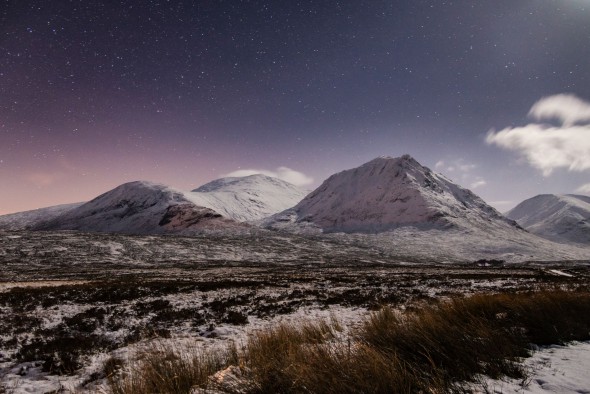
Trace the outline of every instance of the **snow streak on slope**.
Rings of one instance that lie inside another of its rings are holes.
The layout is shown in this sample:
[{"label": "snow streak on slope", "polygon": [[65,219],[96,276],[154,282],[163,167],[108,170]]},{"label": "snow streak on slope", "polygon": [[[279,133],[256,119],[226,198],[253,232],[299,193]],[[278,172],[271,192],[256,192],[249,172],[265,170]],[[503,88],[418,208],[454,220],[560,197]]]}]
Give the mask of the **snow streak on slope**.
[{"label": "snow streak on slope", "polygon": [[491,223],[516,230],[515,223],[507,219],[472,192],[457,185],[441,175],[434,173],[406,154],[399,158],[381,157],[373,160],[357,168],[341,172],[330,177],[319,187],[293,208],[276,215],[265,223],[270,227],[275,228],[293,227],[292,225],[317,227],[326,232],[380,232],[406,225],[442,228],[457,227],[486,229]]},{"label": "snow streak on slope", "polygon": [[194,190],[190,193],[186,193],[186,197],[198,205],[210,208],[224,216],[238,221],[253,222],[294,206],[304,198],[307,193],[294,185],[279,179],[259,174],[243,177],[231,177],[219,179],[206,184]]},{"label": "snow streak on slope", "polygon": [[84,203],[73,203],[71,204],[66,204],[54,206],[10,214],[0,216],[0,229],[7,230],[22,230],[30,228],[39,222],[45,220],[51,220],[69,211],[82,205]]},{"label": "snow streak on slope", "polygon": [[561,195],[543,194],[524,201],[507,213],[507,217],[515,220],[530,232],[549,239],[562,242],[572,242],[590,244],[590,197],[578,195]]},{"label": "snow streak on slope", "polygon": [[208,208],[197,206],[186,198],[183,192],[162,185],[141,181],[137,181],[124,184],[108,192],[101,195],[89,202],[71,210],[60,216],[36,225],[33,229],[50,230],[73,230],[107,232],[131,233],[140,234],[175,232],[184,233],[205,228],[233,228],[241,226],[230,220],[222,218],[220,214]]}]

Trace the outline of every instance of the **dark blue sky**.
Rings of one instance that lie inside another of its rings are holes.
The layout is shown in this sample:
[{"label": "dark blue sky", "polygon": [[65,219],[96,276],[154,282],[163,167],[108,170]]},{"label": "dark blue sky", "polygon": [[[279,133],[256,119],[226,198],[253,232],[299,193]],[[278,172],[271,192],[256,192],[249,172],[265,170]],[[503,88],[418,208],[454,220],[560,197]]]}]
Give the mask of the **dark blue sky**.
[{"label": "dark blue sky", "polygon": [[146,179],[188,189],[238,169],[275,170],[285,166],[313,178],[310,189],[334,172],[356,166],[379,155],[401,156],[405,152],[474,191],[502,210],[541,192],[570,192],[590,181],[587,170],[570,171],[559,167],[549,176],[528,164],[523,152],[485,143],[487,131],[529,124],[528,111],[542,97],[565,93],[590,101],[590,0],[408,1],[48,1],[4,0],[0,2],[0,179],[0,213],[88,199],[127,180]]}]

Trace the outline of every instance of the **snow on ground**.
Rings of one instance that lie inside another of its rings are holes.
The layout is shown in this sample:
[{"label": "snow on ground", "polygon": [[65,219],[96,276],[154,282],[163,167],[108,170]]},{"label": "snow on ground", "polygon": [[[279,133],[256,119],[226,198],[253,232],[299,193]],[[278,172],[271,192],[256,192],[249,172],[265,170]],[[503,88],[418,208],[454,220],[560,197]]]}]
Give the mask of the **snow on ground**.
[{"label": "snow on ground", "polygon": [[259,331],[282,324],[298,324],[308,322],[316,323],[322,321],[331,322],[334,318],[345,330],[343,335],[347,334],[348,330],[358,326],[369,313],[366,308],[332,306],[328,308],[316,309],[299,309],[290,314],[277,316],[271,319],[263,319],[250,316],[248,326],[237,326],[229,324],[222,324],[217,326],[206,336],[200,336],[181,333],[170,338],[160,338],[142,341],[113,351],[109,353],[98,353],[93,355],[86,366],[75,375],[67,376],[57,376],[41,371],[41,362],[30,362],[11,365],[0,362],[0,372],[5,367],[0,383],[12,394],[36,394],[53,392],[57,390],[67,393],[108,392],[108,387],[103,379],[83,388],[79,385],[88,380],[91,374],[100,372],[104,364],[109,358],[114,357],[132,363],[140,357],[144,351],[155,347],[160,348],[194,351],[222,350],[233,343],[239,348],[246,344],[248,337]]},{"label": "snow on ground", "polygon": [[512,379],[500,380],[485,380],[480,388],[474,390],[478,393],[509,394],[544,394],[548,393],[567,394],[590,394],[590,342],[575,342],[565,346],[555,345],[539,349],[529,358],[524,361],[529,373],[524,381]]},{"label": "snow on ground", "polygon": [[568,277],[573,277],[573,275],[566,273],[560,270],[552,269],[548,271],[556,275]]}]

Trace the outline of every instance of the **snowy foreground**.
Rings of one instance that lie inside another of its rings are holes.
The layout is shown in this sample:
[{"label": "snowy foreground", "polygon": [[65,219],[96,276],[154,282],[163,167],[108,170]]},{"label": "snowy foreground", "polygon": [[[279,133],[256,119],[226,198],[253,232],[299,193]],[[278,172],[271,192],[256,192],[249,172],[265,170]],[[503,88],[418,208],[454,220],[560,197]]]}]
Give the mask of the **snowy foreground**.
[{"label": "snowy foreground", "polygon": [[[79,393],[104,391],[105,363],[110,359],[133,360],[134,354],[156,341],[207,348],[243,343],[248,334],[283,321],[330,319],[334,316],[345,327],[353,328],[380,305],[388,304],[399,310],[456,295],[484,292],[521,291],[548,286],[584,286],[590,282],[590,268],[586,261],[523,262],[502,264],[492,260],[475,264],[474,260],[490,255],[479,245],[471,255],[459,237],[431,237],[429,249],[426,240],[407,230],[403,241],[366,235],[313,237],[281,234],[255,234],[251,236],[212,236],[188,237],[138,236],[57,232],[0,232],[0,393],[44,393],[62,389]],[[526,260],[530,255],[519,255],[511,261]],[[457,255],[463,256],[463,263],[452,262]],[[515,257],[511,250],[500,257]],[[489,382],[498,385],[509,386],[504,382]],[[577,257],[575,248],[571,257]]]},{"label": "snowy foreground", "polygon": [[364,308],[349,308],[337,306],[323,309],[301,309],[289,314],[279,316],[269,319],[251,318],[247,326],[239,325],[221,324],[210,331],[206,336],[192,335],[188,333],[178,333],[169,338],[147,339],[115,350],[111,352],[98,352],[87,359],[87,364],[75,374],[60,376],[44,372],[38,362],[30,362],[14,364],[0,362],[0,394],[3,388],[12,394],[39,394],[52,393],[59,390],[66,393],[109,393],[109,386],[103,378],[95,379],[101,374],[104,363],[108,360],[114,358],[122,360],[127,363],[132,364],[142,357],[142,351],[155,347],[175,349],[182,354],[186,348],[191,352],[197,349],[202,351],[217,350],[222,350],[230,344],[235,344],[239,347],[246,343],[248,337],[257,331],[281,324],[297,324],[305,322],[329,321],[337,316],[338,322],[349,330],[357,326],[370,313]]},{"label": "snowy foreground", "polygon": [[516,380],[485,380],[480,388],[475,388],[476,392],[500,394],[543,394],[547,393],[572,394],[579,394],[590,393],[590,342],[577,342],[564,346],[555,345],[538,349],[532,356],[523,362],[529,372],[527,377],[524,381]]}]

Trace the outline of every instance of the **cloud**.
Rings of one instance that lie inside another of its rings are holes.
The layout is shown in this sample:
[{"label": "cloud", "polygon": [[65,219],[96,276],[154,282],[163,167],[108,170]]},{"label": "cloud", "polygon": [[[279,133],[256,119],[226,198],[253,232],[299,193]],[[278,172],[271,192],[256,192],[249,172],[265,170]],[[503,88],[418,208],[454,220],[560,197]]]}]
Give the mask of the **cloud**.
[{"label": "cloud", "polygon": [[314,179],[298,171],[291,169],[287,167],[282,166],[273,171],[269,170],[247,169],[242,169],[234,171],[223,176],[228,177],[241,177],[253,175],[257,174],[261,174],[281,179],[285,181],[293,184],[297,186],[304,186],[312,184],[314,181]]},{"label": "cloud", "polygon": [[462,158],[445,161],[446,160],[439,160],[435,165],[436,170],[444,172],[448,174],[453,174],[453,176],[459,176],[462,184],[469,184],[471,189],[475,189],[487,185],[487,183],[482,176],[478,176],[472,171],[478,167],[476,164],[467,162]]},{"label": "cloud", "polygon": [[458,171],[464,173],[469,172],[477,167],[477,165],[470,163],[466,163],[463,159],[459,158],[450,162],[446,162],[442,160],[438,161],[435,165],[435,169],[449,172],[453,172]]},{"label": "cloud", "polygon": [[588,184],[585,184],[576,189],[575,192],[579,193],[590,194],[590,183],[586,183]]},{"label": "cloud", "polygon": [[473,189],[487,185],[487,183],[484,179],[480,178],[470,184],[470,187]]},{"label": "cloud", "polygon": [[533,105],[529,112],[529,116],[538,120],[543,120],[556,119],[562,122],[563,126],[568,127],[578,123],[590,121],[590,103],[586,102],[571,94],[560,94],[543,98]]},{"label": "cloud", "polygon": [[[587,115],[586,110],[590,111],[590,103],[583,102],[573,96],[559,95],[542,99],[533,106],[530,113],[538,119],[550,117],[557,117],[564,122],[562,126],[556,127],[533,123],[522,127],[506,128],[498,132],[490,131],[486,137],[486,143],[493,144],[505,149],[515,151],[525,158],[530,165],[542,171],[544,176],[549,176],[556,168],[565,168],[571,171],[584,171],[590,169],[590,124],[578,125],[573,124],[585,120],[590,120],[590,112]],[[569,100],[575,100],[571,103],[576,103],[573,109],[567,109],[561,105]]]}]

